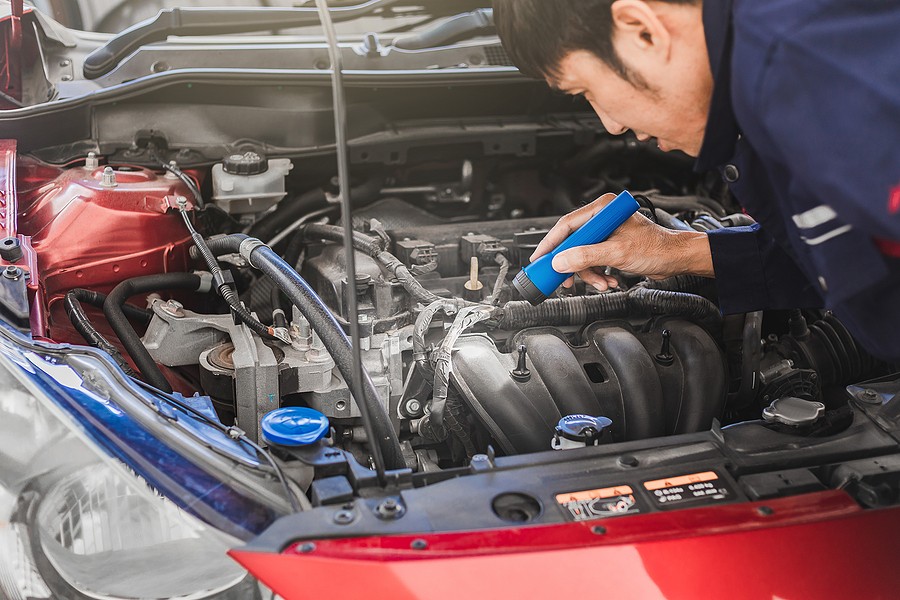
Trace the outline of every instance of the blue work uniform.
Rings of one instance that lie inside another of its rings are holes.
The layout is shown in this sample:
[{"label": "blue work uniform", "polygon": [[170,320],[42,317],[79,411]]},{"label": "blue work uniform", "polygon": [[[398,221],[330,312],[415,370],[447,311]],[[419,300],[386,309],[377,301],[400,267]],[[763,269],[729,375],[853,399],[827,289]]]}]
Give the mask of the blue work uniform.
[{"label": "blue work uniform", "polygon": [[719,169],[732,192],[757,225],[713,232],[709,236],[721,307],[726,314],[768,309],[825,307],[833,311],[870,354],[900,364],[900,3],[893,1],[851,0],[704,0],[703,22],[715,84],[705,138],[697,162],[697,170]]}]

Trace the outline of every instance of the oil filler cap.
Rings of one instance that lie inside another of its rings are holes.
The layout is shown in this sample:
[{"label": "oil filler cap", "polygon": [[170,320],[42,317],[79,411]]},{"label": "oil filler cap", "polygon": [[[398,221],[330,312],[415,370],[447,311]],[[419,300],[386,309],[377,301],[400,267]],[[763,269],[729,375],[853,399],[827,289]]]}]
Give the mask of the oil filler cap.
[{"label": "oil filler cap", "polygon": [[261,421],[262,432],[265,440],[271,444],[281,446],[296,447],[314,444],[325,437],[329,433],[330,426],[328,418],[323,414],[313,409],[302,407],[285,407],[267,413]]},{"label": "oil filler cap", "polygon": [[551,445],[552,449],[564,449],[594,445],[598,442],[604,430],[613,424],[609,418],[601,416],[597,417],[581,414],[563,416],[558,422]]},{"label": "oil filler cap", "polygon": [[763,410],[762,416],[765,421],[771,423],[779,423],[790,426],[799,427],[814,424],[824,413],[826,407],[822,403],[794,397],[785,397],[776,400]]},{"label": "oil filler cap", "polygon": [[268,170],[268,162],[265,157],[255,152],[246,152],[242,154],[236,153],[227,156],[223,159],[222,164],[224,172],[233,175],[251,176],[263,173]]}]

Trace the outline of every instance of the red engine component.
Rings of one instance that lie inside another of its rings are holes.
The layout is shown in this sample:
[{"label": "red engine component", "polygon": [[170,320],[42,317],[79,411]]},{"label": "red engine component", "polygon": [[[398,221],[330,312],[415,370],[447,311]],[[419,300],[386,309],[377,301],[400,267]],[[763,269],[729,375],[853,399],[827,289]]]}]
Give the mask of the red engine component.
[{"label": "red engine component", "polygon": [[21,158],[17,169],[18,199],[18,233],[30,237],[31,246],[37,254],[39,299],[34,302],[43,305],[47,316],[40,325],[32,319],[33,326],[43,326],[43,331],[34,333],[59,341],[70,341],[70,327],[60,301],[67,290],[78,287],[107,292],[119,282],[132,277],[187,269],[190,238],[179,216],[172,210],[178,197],[190,197],[188,188],[177,178],[158,174],[143,168],[119,166],[113,168],[114,179],[104,180],[104,167],[78,167],[61,169],[30,158]]}]

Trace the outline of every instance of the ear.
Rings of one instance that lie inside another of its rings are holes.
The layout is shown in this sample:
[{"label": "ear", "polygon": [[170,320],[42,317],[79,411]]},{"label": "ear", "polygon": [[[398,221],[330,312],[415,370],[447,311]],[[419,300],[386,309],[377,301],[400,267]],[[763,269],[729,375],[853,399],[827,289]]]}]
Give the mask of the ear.
[{"label": "ear", "polygon": [[629,55],[634,52],[638,52],[645,56],[647,51],[668,61],[671,49],[672,37],[670,30],[654,9],[645,0],[616,0],[611,6],[611,14],[613,26],[613,33],[617,50],[624,54]]}]

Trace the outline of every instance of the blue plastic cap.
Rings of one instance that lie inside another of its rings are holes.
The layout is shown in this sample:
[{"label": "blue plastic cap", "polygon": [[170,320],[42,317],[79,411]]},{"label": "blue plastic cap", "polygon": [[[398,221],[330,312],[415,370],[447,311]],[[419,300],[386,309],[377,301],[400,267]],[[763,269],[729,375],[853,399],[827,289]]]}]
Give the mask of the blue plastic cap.
[{"label": "blue plastic cap", "polygon": [[557,427],[557,432],[561,436],[574,441],[583,441],[595,437],[612,424],[612,421],[606,417],[597,417],[581,414],[563,416],[559,421]]},{"label": "blue plastic cap", "polygon": [[313,444],[324,438],[328,434],[330,427],[329,419],[323,414],[313,409],[302,407],[287,407],[268,412],[261,421],[263,437],[269,444],[293,447]]}]

